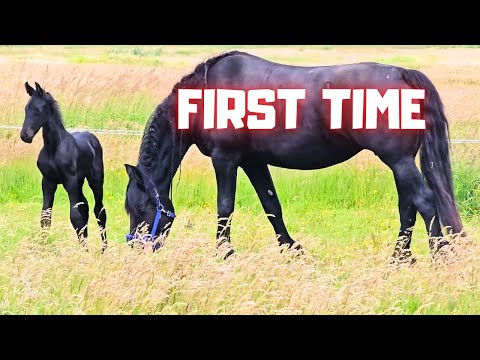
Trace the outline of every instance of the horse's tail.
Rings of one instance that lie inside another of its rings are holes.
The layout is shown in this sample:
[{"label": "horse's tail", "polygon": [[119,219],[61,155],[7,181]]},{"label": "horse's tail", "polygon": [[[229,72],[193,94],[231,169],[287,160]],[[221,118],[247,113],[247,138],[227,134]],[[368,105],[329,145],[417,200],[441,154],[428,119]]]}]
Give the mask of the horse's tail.
[{"label": "horse's tail", "polygon": [[411,87],[425,90],[425,98],[423,112],[423,116],[426,126],[420,151],[420,160],[422,172],[429,187],[434,191],[436,207],[442,225],[451,227],[452,233],[460,233],[463,228],[462,222],[456,204],[452,176],[449,151],[450,150],[448,121],[445,115],[443,105],[439,95],[436,89],[432,83],[422,72],[415,70],[406,70],[403,74],[404,79]]}]

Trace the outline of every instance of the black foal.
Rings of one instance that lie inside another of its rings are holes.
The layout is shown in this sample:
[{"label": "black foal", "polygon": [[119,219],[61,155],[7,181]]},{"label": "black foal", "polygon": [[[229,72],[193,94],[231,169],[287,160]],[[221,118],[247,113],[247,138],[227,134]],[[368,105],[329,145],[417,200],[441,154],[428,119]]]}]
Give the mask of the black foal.
[{"label": "black foal", "polygon": [[43,176],[42,182],[43,200],[41,227],[49,227],[51,223],[51,212],[57,185],[62,184],[68,193],[70,204],[70,220],[77,233],[80,244],[84,245],[84,240],[88,235],[87,231],[89,212],[88,202],[83,193],[82,188],[86,177],[95,199],[94,212],[101,230],[102,244],[102,252],[107,246],[105,226],[107,217],[103,204],[103,188],[104,178],[103,151],[99,140],[92,134],[88,132],[69,133],[64,126],[59,108],[53,97],[36,83],[36,89],[32,88],[27,82],[25,86],[30,98],[25,108],[25,120],[19,137],[26,143],[31,143],[38,130],[43,127],[44,146],[41,150],[37,161],[37,165]]}]

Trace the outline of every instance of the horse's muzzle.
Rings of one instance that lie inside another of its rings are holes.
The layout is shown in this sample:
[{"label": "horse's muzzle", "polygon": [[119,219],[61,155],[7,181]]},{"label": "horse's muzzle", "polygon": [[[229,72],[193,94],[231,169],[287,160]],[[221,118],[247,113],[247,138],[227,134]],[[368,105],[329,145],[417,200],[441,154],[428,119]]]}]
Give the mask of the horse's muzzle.
[{"label": "horse's muzzle", "polygon": [[26,143],[32,143],[33,138],[35,134],[34,132],[29,129],[25,130],[22,130],[20,134],[20,139]]}]

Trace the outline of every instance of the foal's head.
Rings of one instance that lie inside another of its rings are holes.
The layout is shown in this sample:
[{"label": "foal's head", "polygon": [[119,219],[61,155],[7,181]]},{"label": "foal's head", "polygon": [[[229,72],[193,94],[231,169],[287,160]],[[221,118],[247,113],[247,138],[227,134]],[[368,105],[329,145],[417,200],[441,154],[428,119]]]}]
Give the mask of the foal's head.
[{"label": "foal's head", "polygon": [[53,111],[52,107],[48,105],[53,99],[50,94],[45,92],[38,83],[35,82],[36,89],[33,89],[26,81],[25,86],[27,93],[31,96],[25,108],[25,118],[22,129],[20,133],[20,138],[27,143],[31,143],[34,137],[41,127],[45,125]]}]

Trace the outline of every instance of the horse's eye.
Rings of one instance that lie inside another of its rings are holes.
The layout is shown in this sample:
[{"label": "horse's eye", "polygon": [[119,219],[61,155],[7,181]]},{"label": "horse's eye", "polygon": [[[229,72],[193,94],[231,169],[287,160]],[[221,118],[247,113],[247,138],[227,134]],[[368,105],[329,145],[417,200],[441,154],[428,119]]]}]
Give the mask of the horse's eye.
[{"label": "horse's eye", "polygon": [[146,213],[145,212],[145,208],[143,207],[137,207],[137,211],[142,214]]}]

